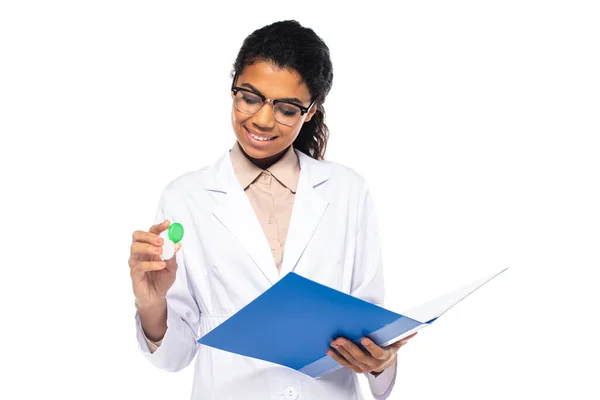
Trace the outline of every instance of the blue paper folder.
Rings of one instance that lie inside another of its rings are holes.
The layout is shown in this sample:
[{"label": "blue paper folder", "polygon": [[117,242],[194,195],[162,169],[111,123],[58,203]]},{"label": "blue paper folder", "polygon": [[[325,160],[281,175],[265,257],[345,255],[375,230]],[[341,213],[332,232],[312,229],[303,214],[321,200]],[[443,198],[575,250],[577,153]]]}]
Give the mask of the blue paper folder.
[{"label": "blue paper folder", "polygon": [[442,308],[438,302],[430,302],[434,307],[426,307],[414,314],[421,316],[420,320],[396,313],[320,284],[292,272],[285,276],[253,301],[210,332],[198,340],[200,344],[289,367],[315,378],[342,368],[340,364],[326,354],[331,342],[338,337],[344,337],[357,343],[362,337],[368,337],[380,346],[386,346],[409,335],[432,322],[440,315],[485,282],[479,283],[467,290],[461,290],[457,298],[442,298]]}]

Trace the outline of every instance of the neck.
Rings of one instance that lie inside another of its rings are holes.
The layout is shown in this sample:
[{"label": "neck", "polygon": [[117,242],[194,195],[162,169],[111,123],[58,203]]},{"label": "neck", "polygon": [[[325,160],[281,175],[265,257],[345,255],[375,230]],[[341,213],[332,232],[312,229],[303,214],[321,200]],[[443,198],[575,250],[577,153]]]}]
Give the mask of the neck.
[{"label": "neck", "polygon": [[239,144],[238,141],[238,145],[242,152],[253,164],[262,169],[265,170],[267,169],[281,159],[289,147],[285,149],[279,153],[272,156],[266,158],[258,159],[249,156]]}]

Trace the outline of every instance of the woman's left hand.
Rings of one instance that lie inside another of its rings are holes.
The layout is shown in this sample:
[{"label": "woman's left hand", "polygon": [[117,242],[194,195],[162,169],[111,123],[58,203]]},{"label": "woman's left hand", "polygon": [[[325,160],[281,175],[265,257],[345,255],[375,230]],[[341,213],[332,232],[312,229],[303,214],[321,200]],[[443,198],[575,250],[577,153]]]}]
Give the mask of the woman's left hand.
[{"label": "woman's left hand", "polygon": [[408,340],[415,336],[417,332],[401,340],[386,347],[379,347],[374,342],[367,338],[361,339],[361,344],[367,349],[368,353],[362,350],[350,340],[342,337],[337,338],[330,344],[337,352],[330,349],[326,353],[343,366],[348,368],[358,373],[369,372],[377,375],[387,368],[393,365],[396,360],[398,350],[407,343]]}]

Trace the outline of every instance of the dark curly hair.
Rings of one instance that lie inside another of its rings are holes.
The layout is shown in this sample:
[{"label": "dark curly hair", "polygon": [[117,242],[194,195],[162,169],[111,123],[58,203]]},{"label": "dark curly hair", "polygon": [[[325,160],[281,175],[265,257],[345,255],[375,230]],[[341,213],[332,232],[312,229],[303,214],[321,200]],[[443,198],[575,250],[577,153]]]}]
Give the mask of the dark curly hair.
[{"label": "dark curly hair", "polygon": [[310,121],[304,123],[296,139],[293,144],[294,148],[318,160],[324,159],[329,133],[328,129],[325,123],[325,111],[323,107],[323,103],[332,86],[333,70],[328,47],[324,42],[312,29],[304,27],[294,20],[276,22],[254,31],[244,41],[235,61],[231,76],[240,75],[245,67],[261,61],[271,62],[275,67],[296,71],[301,76],[311,95],[311,101],[315,101],[317,110]]}]

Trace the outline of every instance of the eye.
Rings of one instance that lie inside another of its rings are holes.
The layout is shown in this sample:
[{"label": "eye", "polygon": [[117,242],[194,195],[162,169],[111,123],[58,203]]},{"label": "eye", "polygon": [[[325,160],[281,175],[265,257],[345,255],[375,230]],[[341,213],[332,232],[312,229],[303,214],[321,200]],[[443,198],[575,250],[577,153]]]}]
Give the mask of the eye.
[{"label": "eye", "polygon": [[289,104],[283,103],[278,103],[277,106],[277,111],[286,117],[291,117],[297,115],[300,111],[298,107]]},{"label": "eye", "polygon": [[256,96],[252,95],[248,93],[241,92],[243,101],[250,105],[254,105],[260,103],[261,99]]}]

